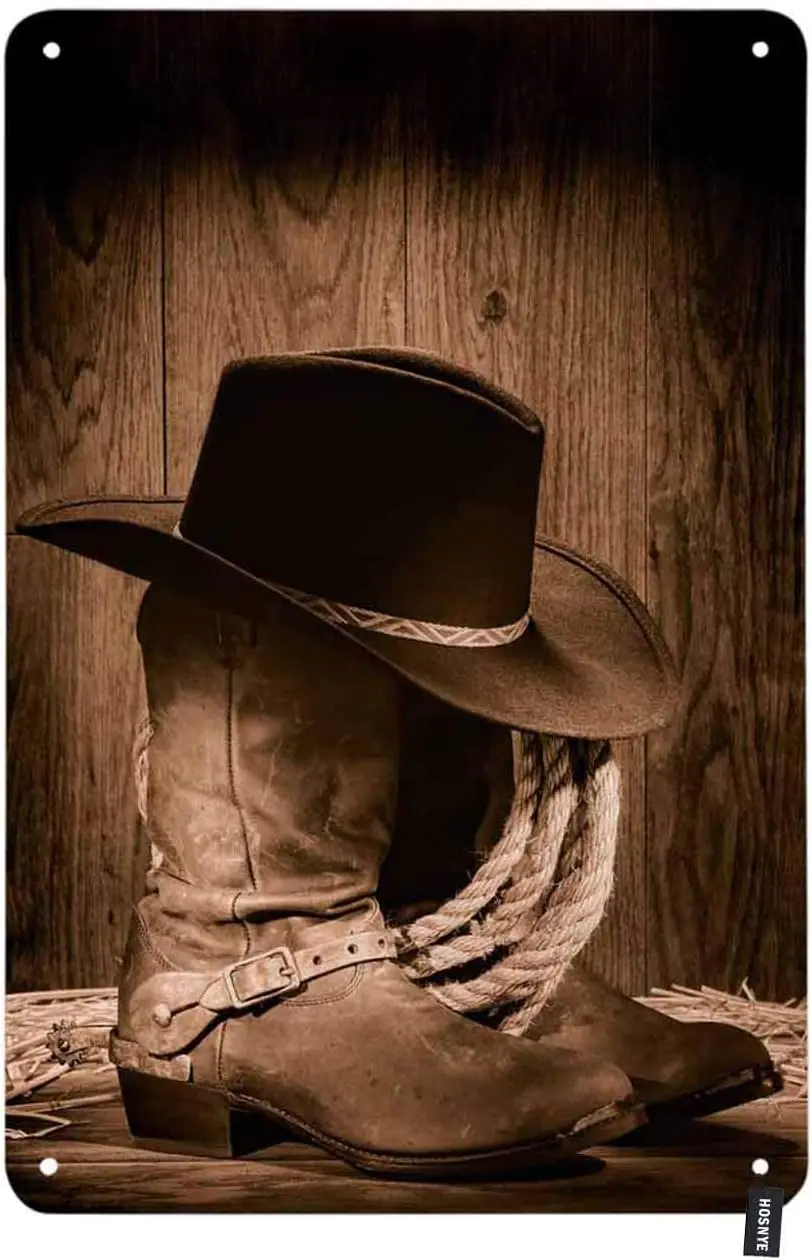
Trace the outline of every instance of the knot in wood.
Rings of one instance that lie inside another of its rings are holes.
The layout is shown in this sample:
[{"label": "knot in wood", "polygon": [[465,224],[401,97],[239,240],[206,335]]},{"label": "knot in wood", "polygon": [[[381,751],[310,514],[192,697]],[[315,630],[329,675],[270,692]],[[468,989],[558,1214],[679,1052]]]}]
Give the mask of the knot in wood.
[{"label": "knot in wood", "polygon": [[506,316],[508,307],[505,295],[499,289],[494,289],[486,295],[482,305],[482,316],[485,321],[497,323],[501,322]]}]

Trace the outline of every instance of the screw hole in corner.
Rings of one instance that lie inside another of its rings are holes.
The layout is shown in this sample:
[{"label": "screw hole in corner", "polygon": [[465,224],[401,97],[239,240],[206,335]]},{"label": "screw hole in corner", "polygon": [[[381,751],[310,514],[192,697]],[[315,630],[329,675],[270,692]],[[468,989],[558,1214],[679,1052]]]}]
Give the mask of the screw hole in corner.
[{"label": "screw hole in corner", "polygon": [[41,50],[45,58],[49,60],[55,60],[61,55],[61,47],[56,41],[47,41]]},{"label": "screw hole in corner", "polygon": [[763,1158],[757,1158],[752,1161],[751,1169],[753,1173],[759,1176],[763,1176],[767,1174],[769,1170],[769,1164],[767,1160]]},{"label": "screw hole in corner", "polygon": [[53,1176],[58,1170],[59,1166],[58,1161],[52,1157],[47,1157],[42,1159],[39,1165],[39,1169],[42,1175],[49,1177]]},{"label": "screw hole in corner", "polygon": [[761,59],[765,58],[769,52],[769,44],[762,40],[754,42],[751,49],[752,53],[756,58]]}]

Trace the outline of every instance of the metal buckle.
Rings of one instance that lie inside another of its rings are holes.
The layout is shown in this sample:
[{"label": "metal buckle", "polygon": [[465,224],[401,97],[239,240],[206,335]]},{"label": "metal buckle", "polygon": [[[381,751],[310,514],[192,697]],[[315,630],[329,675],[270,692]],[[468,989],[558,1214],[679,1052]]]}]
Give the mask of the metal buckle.
[{"label": "metal buckle", "polygon": [[[278,997],[298,990],[302,983],[291,951],[286,947],[279,947],[240,961],[224,969],[222,975],[233,1009],[242,1010],[256,1005],[270,997]],[[234,974],[242,969],[249,968],[269,959],[278,959],[280,983],[275,987],[264,987],[262,991],[242,999],[237,991],[234,980]]]}]

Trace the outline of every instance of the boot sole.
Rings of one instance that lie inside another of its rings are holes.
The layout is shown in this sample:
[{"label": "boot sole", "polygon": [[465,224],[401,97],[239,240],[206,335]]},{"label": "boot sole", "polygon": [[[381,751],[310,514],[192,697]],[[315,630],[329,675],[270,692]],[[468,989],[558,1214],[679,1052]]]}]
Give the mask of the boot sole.
[{"label": "boot sole", "polygon": [[701,1118],[742,1104],[771,1096],[783,1089],[783,1081],[778,1071],[773,1067],[751,1065],[702,1089],[658,1102],[650,1101],[646,1107],[650,1123],[662,1125],[677,1119],[692,1119]]},{"label": "boot sole", "polygon": [[285,1141],[300,1140],[314,1144],[365,1172],[394,1179],[481,1179],[560,1163],[586,1148],[611,1141],[647,1123],[645,1108],[634,1097],[607,1105],[580,1119],[569,1131],[541,1140],[493,1150],[458,1154],[409,1156],[376,1152],[358,1148],[312,1128],[307,1123],[266,1102],[202,1086],[118,1068],[118,1076],[130,1133],[137,1147],[168,1153],[214,1158],[239,1158]]}]

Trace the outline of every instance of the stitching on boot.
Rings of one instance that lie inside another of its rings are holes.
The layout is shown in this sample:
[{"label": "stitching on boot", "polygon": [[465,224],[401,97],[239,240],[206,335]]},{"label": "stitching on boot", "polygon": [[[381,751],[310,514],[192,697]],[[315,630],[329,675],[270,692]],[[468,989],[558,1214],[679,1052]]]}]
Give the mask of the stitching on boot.
[{"label": "stitching on boot", "polygon": [[[233,646],[233,635],[229,643],[228,630],[224,628],[222,618],[219,613],[216,618],[216,625],[218,644],[221,650],[221,661],[226,671],[226,765],[231,801],[236,810],[244,843],[247,868],[253,889],[257,886],[251,855],[247,828],[243,811],[237,794],[234,761],[234,677],[237,660],[236,653],[232,651]],[[236,902],[240,892],[237,893],[232,904],[232,915],[240,924],[244,937],[243,957],[249,957],[252,951],[252,939],[250,927],[244,920],[238,919],[235,913]]]},{"label": "stitching on boot", "polygon": [[361,964],[351,968],[350,977],[346,985],[340,989],[327,995],[315,997],[308,997],[303,994],[288,998],[288,1004],[293,1007],[310,1007],[320,1005],[327,1005],[350,996],[361,984],[363,978],[364,968]]},{"label": "stitching on boot", "polygon": [[[313,1006],[326,1004],[343,999],[353,993],[363,980],[364,966],[356,966],[350,970],[347,982],[342,988],[324,996],[309,997],[304,993],[290,997],[288,1001],[291,1006],[298,1007]],[[369,907],[359,922],[357,930],[361,931],[372,923],[378,912],[378,906],[374,899],[371,899]]]},{"label": "stitching on boot", "polygon": [[222,1022],[215,1030],[216,1042],[215,1065],[215,1070],[216,1080],[220,1083],[224,1082],[222,1062],[223,1058],[226,1023]]},{"label": "stitching on boot", "polygon": [[139,911],[136,907],[134,912],[137,931],[142,945],[154,960],[164,969],[172,971],[177,970],[177,965],[171,961],[155,946],[150,937],[148,929]]},{"label": "stitching on boot", "polygon": [[253,890],[257,890],[257,881],[250,846],[246,817],[237,792],[234,756],[234,687],[235,667],[229,666],[227,673],[227,733],[226,744],[229,787],[232,803],[237,811],[245,849],[246,863]]},{"label": "stitching on boot", "polygon": [[245,938],[245,942],[242,957],[247,959],[253,951],[253,945],[250,926],[248,922],[240,917],[237,908],[237,904],[242,893],[242,890],[237,890],[232,900],[230,912],[232,918],[241,928]]}]

